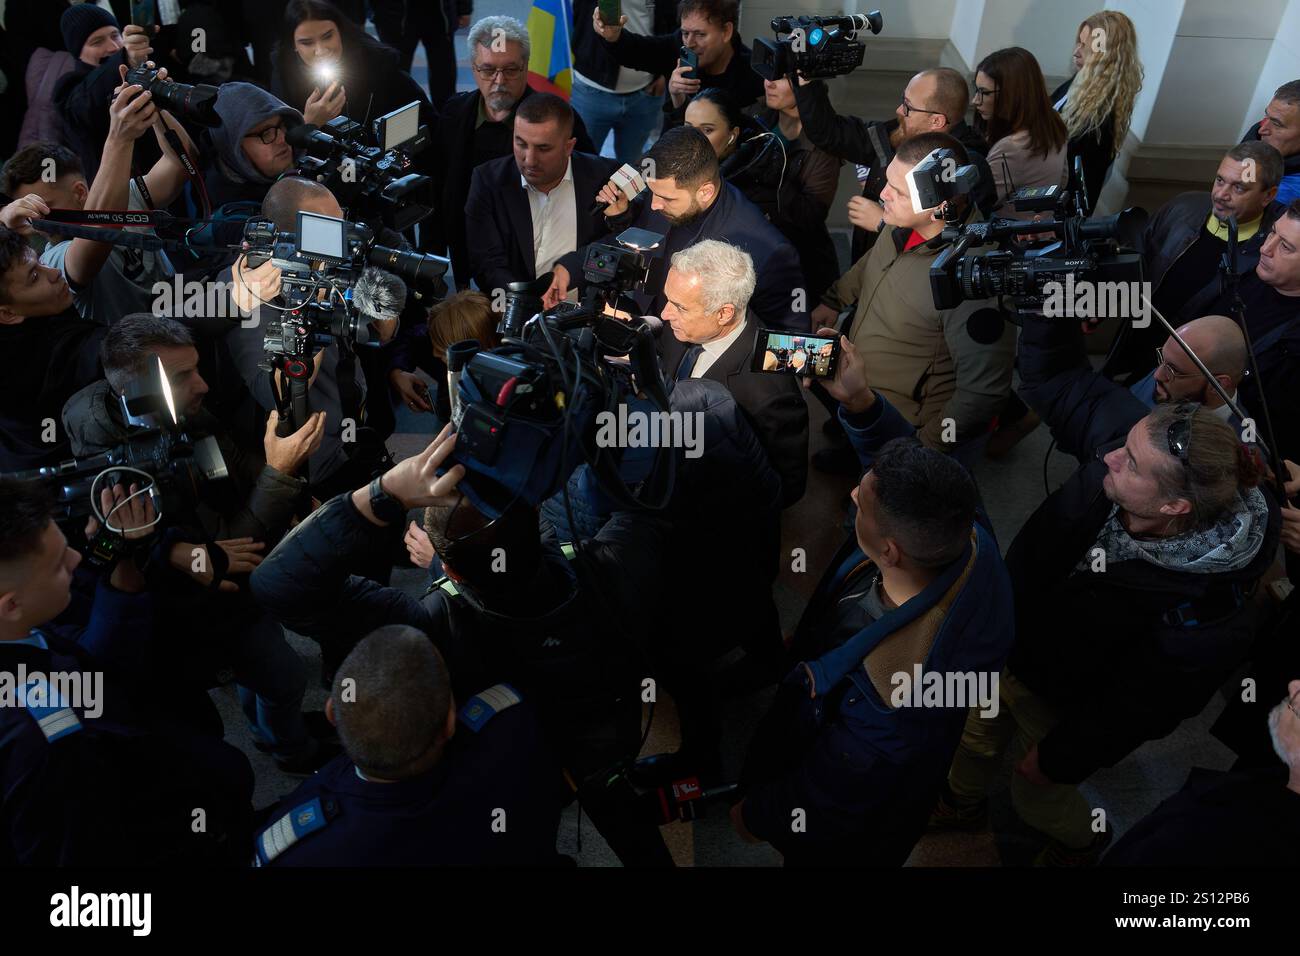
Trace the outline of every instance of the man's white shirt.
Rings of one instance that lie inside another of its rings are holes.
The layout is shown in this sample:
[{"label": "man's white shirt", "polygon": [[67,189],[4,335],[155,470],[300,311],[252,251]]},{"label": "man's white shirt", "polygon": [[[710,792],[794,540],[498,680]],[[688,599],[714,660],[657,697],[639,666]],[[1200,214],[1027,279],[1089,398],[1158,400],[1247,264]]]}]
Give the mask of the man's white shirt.
[{"label": "man's white shirt", "polygon": [[521,173],[520,182],[528,197],[532,222],[535,275],[540,277],[552,269],[557,259],[577,249],[577,211],[571,158],[563,178],[549,193],[544,193],[527,183]]}]

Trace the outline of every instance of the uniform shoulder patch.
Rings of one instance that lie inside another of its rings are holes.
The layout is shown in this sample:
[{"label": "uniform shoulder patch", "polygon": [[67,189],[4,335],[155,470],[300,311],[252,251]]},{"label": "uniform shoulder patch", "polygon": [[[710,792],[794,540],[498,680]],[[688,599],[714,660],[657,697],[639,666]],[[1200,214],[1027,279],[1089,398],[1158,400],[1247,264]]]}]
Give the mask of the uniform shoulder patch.
[{"label": "uniform shoulder patch", "polygon": [[17,702],[36,722],[47,741],[51,743],[82,730],[83,726],[74,710],[66,702],[58,692],[51,688],[47,681],[40,678],[34,678],[16,689]]},{"label": "uniform shoulder patch", "polygon": [[266,866],[301,839],[324,828],[329,822],[319,796],[309,801],[293,808],[261,832],[257,838],[254,866]]},{"label": "uniform shoulder patch", "polygon": [[496,714],[520,702],[522,698],[514,688],[507,684],[501,683],[486,689],[471,697],[459,714],[460,721],[473,732],[477,732]]}]

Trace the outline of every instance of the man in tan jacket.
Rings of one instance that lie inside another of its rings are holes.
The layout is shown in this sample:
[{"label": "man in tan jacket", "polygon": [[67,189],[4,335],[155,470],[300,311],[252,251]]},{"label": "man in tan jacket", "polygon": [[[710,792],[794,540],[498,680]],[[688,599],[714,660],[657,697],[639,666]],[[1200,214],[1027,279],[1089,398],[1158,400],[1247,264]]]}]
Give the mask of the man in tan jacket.
[{"label": "man in tan jacket", "polygon": [[961,165],[966,163],[966,151],[957,141],[943,133],[926,133],[903,140],[887,170],[887,184],[882,192],[882,239],[828,290],[813,315],[813,327],[833,325],[840,310],[856,301],[856,310],[845,332],[865,360],[872,385],[918,429],[918,437],[926,446],[959,455],[975,451],[1009,393],[1015,349],[1015,328],[1002,323],[996,300],[970,300],[949,311],[935,308],[928,272],[944,245],[938,238],[944,226],[935,209],[914,212],[906,178],[909,170],[935,149],[950,148]]}]

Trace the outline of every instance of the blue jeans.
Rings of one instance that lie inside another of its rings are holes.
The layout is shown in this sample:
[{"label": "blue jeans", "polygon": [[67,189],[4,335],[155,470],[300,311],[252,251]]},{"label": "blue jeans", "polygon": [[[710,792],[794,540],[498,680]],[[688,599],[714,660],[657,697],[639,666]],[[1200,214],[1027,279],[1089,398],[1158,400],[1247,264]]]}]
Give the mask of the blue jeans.
[{"label": "blue jeans", "polygon": [[647,138],[658,128],[662,114],[663,97],[641,90],[626,94],[617,94],[596,88],[574,79],[571,92],[571,105],[582,119],[598,152],[602,149],[605,139],[612,128],[614,135],[614,153],[619,162],[637,164],[643,154]]},{"label": "blue jeans", "polygon": [[254,739],[270,747],[275,756],[291,757],[305,750],[310,744],[309,735],[301,711],[307,680],[304,661],[288,644],[281,627],[266,614],[261,614],[247,627],[239,628],[230,646],[240,703]]}]

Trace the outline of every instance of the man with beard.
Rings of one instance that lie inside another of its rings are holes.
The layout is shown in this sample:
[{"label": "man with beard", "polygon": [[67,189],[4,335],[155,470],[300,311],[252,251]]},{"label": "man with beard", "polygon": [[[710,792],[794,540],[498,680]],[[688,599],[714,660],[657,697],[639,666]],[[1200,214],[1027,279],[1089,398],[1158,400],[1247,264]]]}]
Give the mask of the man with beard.
[{"label": "man with beard", "polygon": [[[1149,408],[1168,402],[1196,401],[1241,432],[1241,421],[1199,371],[1193,360],[1171,334],[1157,352],[1157,367],[1130,390]],[[1185,324],[1176,330],[1188,347],[1202,361],[1233,400],[1238,402],[1237,387],[1245,374],[1248,358],[1243,333],[1234,320],[1225,315],[1207,315]]]},{"label": "man with beard", "polygon": [[[672,255],[703,240],[724,240],[749,254],[759,278],[748,308],[759,325],[804,332],[810,330],[804,277],[795,248],[738,189],[722,179],[716,154],[707,137],[696,128],[680,127],[666,131],[649,151],[643,163],[652,173],[646,178],[647,190],[631,202],[613,183],[606,184],[595,198],[608,205],[604,212],[610,235],[601,241],[608,242],[631,226],[664,236],[655,251],[644,290],[636,296],[643,314],[661,315],[667,299],[663,290]],[[548,308],[566,297],[571,286],[582,287],[582,266],[587,252],[585,247],[561,258],[553,268],[554,279],[543,301]]]}]

